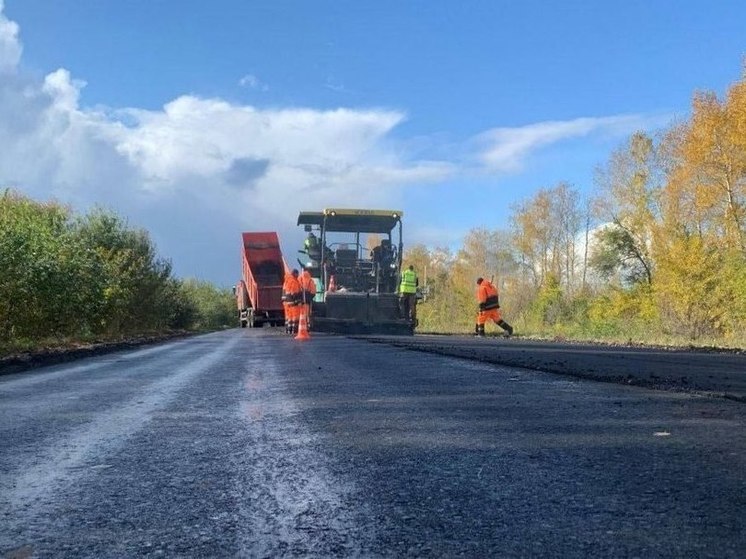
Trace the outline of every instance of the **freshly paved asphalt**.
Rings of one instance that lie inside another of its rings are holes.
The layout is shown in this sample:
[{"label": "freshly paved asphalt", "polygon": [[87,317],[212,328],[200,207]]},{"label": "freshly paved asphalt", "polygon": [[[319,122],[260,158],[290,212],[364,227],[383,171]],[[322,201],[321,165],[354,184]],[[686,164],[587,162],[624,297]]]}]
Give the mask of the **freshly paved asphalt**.
[{"label": "freshly paved asphalt", "polygon": [[[292,341],[274,329],[237,329],[0,377],[0,553],[8,557],[455,557],[742,557],[746,544],[746,408],[719,385],[686,387],[652,379],[654,389],[625,382],[647,368],[665,370],[667,354],[607,360],[617,382],[600,383],[572,376],[539,372],[539,362],[516,368],[490,363],[482,354],[530,351],[517,340],[462,340],[472,360],[444,356],[441,347],[412,352],[379,337],[378,342],[318,335],[308,342]],[[540,360],[573,364],[569,354],[546,354]],[[431,343],[419,335],[407,342]]]},{"label": "freshly paved asphalt", "polygon": [[480,338],[462,336],[418,335],[414,337],[373,336],[364,337],[369,341],[444,355],[456,356],[487,363],[540,370],[580,378],[658,388],[701,392],[746,402],[746,354],[742,351],[620,346],[538,341],[519,338],[490,337]]}]

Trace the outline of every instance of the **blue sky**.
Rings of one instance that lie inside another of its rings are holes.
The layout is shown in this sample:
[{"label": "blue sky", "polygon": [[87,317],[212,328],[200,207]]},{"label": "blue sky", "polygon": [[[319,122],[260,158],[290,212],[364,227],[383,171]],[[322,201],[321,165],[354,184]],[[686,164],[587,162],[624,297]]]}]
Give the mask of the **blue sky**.
[{"label": "blue sky", "polygon": [[294,225],[298,211],[333,206],[403,208],[409,241],[452,247],[473,227],[506,228],[511,207],[540,189],[566,180],[583,192],[591,191],[594,168],[635,129],[654,130],[688,114],[692,93],[703,88],[722,94],[741,74],[746,48],[746,3],[738,1],[490,2],[385,1],[359,2],[132,0],[0,0],[0,187],[13,186],[37,198],[55,198],[81,210],[97,204],[110,207],[150,231],[162,254],[172,259],[177,273],[230,285],[237,277],[240,230],[278,230],[289,254],[303,237]]}]

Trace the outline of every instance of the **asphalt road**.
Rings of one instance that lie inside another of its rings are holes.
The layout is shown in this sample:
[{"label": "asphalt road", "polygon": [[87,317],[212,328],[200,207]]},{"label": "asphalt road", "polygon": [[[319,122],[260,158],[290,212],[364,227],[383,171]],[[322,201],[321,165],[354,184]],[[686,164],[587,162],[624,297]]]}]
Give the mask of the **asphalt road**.
[{"label": "asphalt road", "polygon": [[482,338],[469,336],[419,335],[414,337],[372,336],[363,337],[368,341],[439,354],[465,358],[482,362],[533,369],[587,379],[672,390],[695,391],[736,400],[746,403],[746,354],[742,351],[693,349],[570,343],[560,343],[498,336]]},{"label": "asphalt road", "polygon": [[[599,382],[340,337],[315,336],[309,342],[296,342],[271,329],[233,330],[0,377],[0,553],[8,557],[661,557],[743,557],[746,546],[746,409],[742,402],[713,395]],[[476,340],[500,346],[514,341]]]}]

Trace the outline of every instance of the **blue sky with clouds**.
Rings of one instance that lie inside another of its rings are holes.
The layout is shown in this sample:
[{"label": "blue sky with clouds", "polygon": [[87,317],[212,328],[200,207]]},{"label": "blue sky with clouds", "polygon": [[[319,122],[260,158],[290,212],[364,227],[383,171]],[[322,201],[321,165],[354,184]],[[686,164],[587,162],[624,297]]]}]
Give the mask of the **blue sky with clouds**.
[{"label": "blue sky with clouds", "polygon": [[746,48],[746,2],[672,0],[479,2],[378,0],[374,2],[193,0],[0,0],[0,187],[13,186],[39,199],[54,197],[82,210],[96,204],[110,207],[150,231],[162,254],[172,259],[177,273],[231,285],[238,273],[239,231],[278,229],[289,254],[303,237],[294,225],[298,211],[334,206],[403,208],[409,242],[455,247],[471,227],[506,228],[511,206],[544,187],[566,180],[585,193],[591,190],[594,168],[635,129],[655,130],[688,113],[692,92],[701,88],[721,93],[741,75]]}]

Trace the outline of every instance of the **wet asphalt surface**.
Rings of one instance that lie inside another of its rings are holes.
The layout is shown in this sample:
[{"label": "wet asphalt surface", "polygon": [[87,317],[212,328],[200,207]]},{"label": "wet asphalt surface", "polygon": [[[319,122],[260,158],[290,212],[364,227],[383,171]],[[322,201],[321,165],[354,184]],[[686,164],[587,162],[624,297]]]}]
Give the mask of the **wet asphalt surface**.
[{"label": "wet asphalt surface", "polygon": [[[746,406],[717,392],[662,390],[589,380],[396,347],[386,343],[319,335],[306,342],[296,342],[271,329],[237,329],[0,377],[0,557],[743,557],[746,544]],[[476,340],[498,346],[503,340]]]}]

